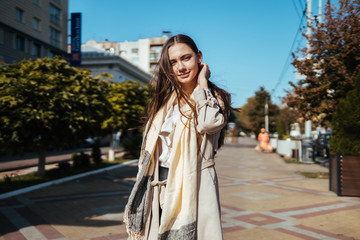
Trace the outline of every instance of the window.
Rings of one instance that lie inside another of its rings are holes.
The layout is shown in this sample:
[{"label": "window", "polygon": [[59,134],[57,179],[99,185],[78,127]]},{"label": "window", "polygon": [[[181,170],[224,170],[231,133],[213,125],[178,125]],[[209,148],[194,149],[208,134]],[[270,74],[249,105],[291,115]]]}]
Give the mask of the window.
[{"label": "window", "polygon": [[52,0],[55,2],[59,4],[61,3],[61,0]]},{"label": "window", "polygon": [[50,27],[50,44],[56,47],[60,47],[60,33],[59,31],[55,29]]},{"label": "window", "polygon": [[58,54],[52,51],[49,52],[49,57],[52,58],[53,58],[58,55]]},{"label": "window", "polygon": [[39,58],[41,57],[41,45],[34,43],[32,47],[32,55]]},{"label": "window", "polygon": [[137,54],[138,52],[138,48],[132,48],[131,51],[132,53]]},{"label": "window", "polygon": [[33,2],[35,5],[39,5],[39,0],[33,0]]},{"label": "window", "polygon": [[159,52],[159,54],[162,50],[162,46],[152,46],[151,49],[152,50],[156,52]]},{"label": "window", "polygon": [[24,11],[22,9],[16,8],[16,19],[17,21],[22,23],[23,21],[23,15]]},{"label": "window", "polygon": [[22,51],[26,50],[25,49],[25,40],[24,38],[20,36],[16,36],[16,49]]},{"label": "window", "polygon": [[160,54],[156,53],[150,53],[150,60],[158,60],[160,58]]},{"label": "window", "polygon": [[50,5],[50,22],[58,26],[60,26],[60,10],[52,5]]},{"label": "window", "polygon": [[34,17],[33,20],[33,29],[38,30],[39,32],[40,28],[40,20],[38,18]]}]

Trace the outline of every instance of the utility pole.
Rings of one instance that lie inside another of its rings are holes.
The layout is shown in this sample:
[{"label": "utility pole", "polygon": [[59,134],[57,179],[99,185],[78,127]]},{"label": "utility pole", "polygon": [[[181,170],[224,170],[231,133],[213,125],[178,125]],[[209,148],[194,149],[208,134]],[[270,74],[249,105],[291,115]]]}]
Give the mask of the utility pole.
[{"label": "utility pole", "polygon": [[[311,30],[310,26],[312,25],[312,0],[307,0],[307,29],[306,33],[307,37],[310,37],[311,35]],[[307,50],[308,48],[307,58],[310,58],[311,56],[309,52],[310,46],[310,42],[308,38],[307,43]]]},{"label": "utility pole", "polygon": [[[310,27],[312,24],[312,0],[307,0],[307,31],[306,33],[309,39],[310,35],[311,37],[311,27]],[[305,123],[305,137],[306,139],[310,139],[311,137],[311,127],[312,123],[311,120],[307,120]],[[308,38],[307,43],[307,50],[308,48],[307,58],[309,58],[311,57],[310,50],[310,42]]]},{"label": "utility pole", "polygon": [[318,10],[319,22],[320,24],[322,21],[322,0],[318,0],[319,4]]},{"label": "utility pole", "polygon": [[[301,144],[301,158],[303,162],[309,162],[313,161],[314,151],[313,144],[311,139],[311,135],[312,121],[308,119],[305,123],[305,138],[302,139]],[[310,48],[310,41],[309,39],[311,35],[312,17],[312,0],[307,0],[307,30],[306,34],[308,39],[307,42],[307,59],[311,59]]]},{"label": "utility pole", "polygon": [[268,132],[269,132],[269,123],[268,108],[268,98],[269,97],[265,96],[265,131]]}]

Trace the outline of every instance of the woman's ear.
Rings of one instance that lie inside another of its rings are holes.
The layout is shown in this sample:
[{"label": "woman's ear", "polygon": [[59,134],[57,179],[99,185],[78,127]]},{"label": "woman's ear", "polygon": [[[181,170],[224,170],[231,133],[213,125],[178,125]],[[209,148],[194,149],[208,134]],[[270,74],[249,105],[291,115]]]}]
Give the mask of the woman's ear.
[{"label": "woman's ear", "polygon": [[202,61],[202,52],[200,51],[199,50],[197,54],[198,59],[198,63],[199,65]]}]

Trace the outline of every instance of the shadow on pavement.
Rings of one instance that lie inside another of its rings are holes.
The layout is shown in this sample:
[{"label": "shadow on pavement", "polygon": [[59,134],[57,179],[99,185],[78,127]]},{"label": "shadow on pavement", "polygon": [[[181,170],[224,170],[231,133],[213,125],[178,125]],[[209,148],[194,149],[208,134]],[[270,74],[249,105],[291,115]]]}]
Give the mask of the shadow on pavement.
[{"label": "shadow on pavement", "polygon": [[12,198],[0,200],[0,235],[13,234],[21,229],[33,226],[39,228],[44,227],[51,232],[61,234],[52,226],[73,226],[96,227],[106,227],[113,226],[118,227],[123,224],[122,219],[122,213],[135,180],[138,168],[137,164],[133,164],[103,173],[67,182],[37,190]]},{"label": "shadow on pavement", "polygon": [[256,144],[252,144],[236,143],[227,143],[223,144],[227,146],[225,147],[229,147],[244,148],[255,148],[256,146]]}]

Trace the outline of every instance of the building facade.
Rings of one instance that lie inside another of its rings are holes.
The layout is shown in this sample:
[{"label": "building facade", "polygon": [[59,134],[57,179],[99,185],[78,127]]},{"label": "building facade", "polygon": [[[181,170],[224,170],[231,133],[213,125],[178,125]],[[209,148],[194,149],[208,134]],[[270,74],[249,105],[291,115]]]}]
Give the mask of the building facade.
[{"label": "building facade", "polygon": [[80,68],[91,70],[93,78],[103,73],[111,74],[113,76],[111,80],[120,82],[128,80],[132,80],[137,81],[144,83],[148,83],[151,79],[151,75],[118,55],[110,54],[104,50],[90,47],[82,47],[82,62]]},{"label": "building facade", "polygon": [[163,45],[168,38],[168,36],[163,36],[161,37],[156,37],[152,38],[140,39],[137,41],[113,42],[106,40],[102,42],[97,42],[94,40],[89,40],[81,47],[90,47],[103,50],[107,53],[111,55],[116,55],[120,56],[133,64],[149,74],[153,73],[159,60]]},{"label": "building facade", "polygon": [[19,61],[23,58],[28,58],[53,57],[58,54],[67,59],[68,27],[68,0],[1,0],[0,15],[0,60],[10,64]]}]

